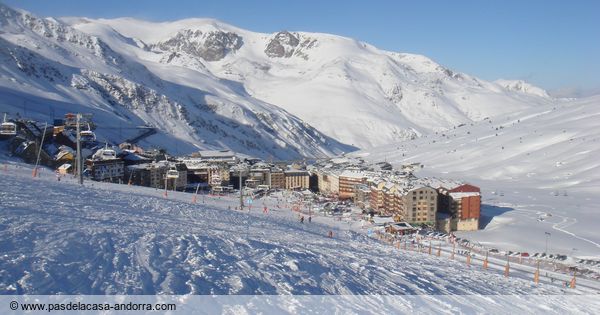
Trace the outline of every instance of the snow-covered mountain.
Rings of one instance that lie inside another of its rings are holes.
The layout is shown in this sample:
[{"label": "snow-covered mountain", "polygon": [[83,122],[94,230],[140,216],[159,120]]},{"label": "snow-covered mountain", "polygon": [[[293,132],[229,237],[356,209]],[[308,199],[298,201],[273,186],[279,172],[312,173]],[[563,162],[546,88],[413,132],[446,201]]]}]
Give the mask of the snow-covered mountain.
[{"label": "snow-covered mountain", "polygon": [[500,85],[509,90],[519,92],[526,93],[539,96],[544,98],[548,98],[550,97],[547,91],[528,83],[522,80],[509,80],[499,79],[494,82]]},{"label": "snow-covered mountain", "polygon": [[[305,122],[277,107],[250,97],[238,83],[220,79],[210,74],[173,67],[153,70],[124,51],[116,51],[112,47],[135,45],[133,41],[113,32],[110,45],[99,37],[82,32],[52,18],[45,19],[0,5],[0,21],[2,28],[0,35],[0,88],[3,95],[2,110],[48,121],[49,115],[77,111],[93,113],[101,126],[112,130],[99,131],[108,140],[122,141],[131,133],[119,138],[114,131],[150,124],[164,132],[148,142],[173,147],[172,139],[185,143],[178,148],[190,152],[194,147],[215,148],[225,147],[259,157],[297,158],[303,156],[326,156],[354,149],[325,136]],[[169,76],[186,78],[181,81]]]},{"label": "snow-covered mountain", "polygon": [[[83,32],[97,35],[108,42],[111,32],[133,39],[140,49],[127,49],[141,60],[179,66],[240,83],[255,98],[277,105],[298,116],[326,134],[342,142],[363,148],[384,144],[450,128],[459,124],[547,105],[553,101],[543,91],[524,82],[487,82],[465,74],[452,71],[423,56],[383,51],[365,43],[343,37],[327,34],[283,31],[273,34],[254,33],[212,19],[191,19],[162,23],[154,23],[127,18],[109,20],[101,19],[97,20],[71,18],[62,20]],[[115,41],[113,47],[124,47]]]},{"label": "snow-covered mountain", "polygon": [[[544,91],[522,82],[488,82],[446,68],[423,56],[383,51],[365,43],[343,37],[326,34],[282,31],[274,34],[254,33],[211,19],[189,19],[172,22],[155,23],[128,18],[106,20],[81,18],[42,19],[2,5],[0,9],[2,26],[1,40],[4,57],[0,74],[0,87],[5,94],[33,98],[51,99],[66,104],[79,104],[89,111],[118,114],[119,124],[150,124],[159,127],[164,133],[148,140],[168,145],[167,136],[201,147],[225,147],[263,157],[271,155],[281,158],[330,155],[417,137],[461,124],[548,106],[554,102]],[[26,106],[13,104],[12,112]]]}]

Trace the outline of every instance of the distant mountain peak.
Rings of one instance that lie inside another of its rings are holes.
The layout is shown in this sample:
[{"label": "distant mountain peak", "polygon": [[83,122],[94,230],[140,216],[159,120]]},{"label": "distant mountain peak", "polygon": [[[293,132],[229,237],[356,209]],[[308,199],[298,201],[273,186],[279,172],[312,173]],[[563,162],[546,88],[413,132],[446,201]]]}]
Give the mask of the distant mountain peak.
[{"label": "distant mountain peak", "polygon": [[547,91],[539,87],[533,85],[523,80],[513,80],[499,79],[494,82],[511,91],[515,91],[529,94],[546,98],[551,98]]}]

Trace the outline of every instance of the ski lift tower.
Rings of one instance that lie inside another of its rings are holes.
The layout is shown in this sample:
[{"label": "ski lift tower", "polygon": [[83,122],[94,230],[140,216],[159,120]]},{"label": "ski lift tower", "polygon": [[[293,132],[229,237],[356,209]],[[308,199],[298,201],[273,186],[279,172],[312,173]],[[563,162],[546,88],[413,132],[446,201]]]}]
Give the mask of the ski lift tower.
[{"label": "ski lift tower", "polygon": [[77,151],[77,172],[79,184],[82,185],[83,183],[83,161],[81,153],[81,142],[80,125],[80,121],[82,117],[82,115],[78,113],[76,116],[76,133],[77,147],[76,145]]},{"label": "ski lift tower", "polygon": [[243,210],[244,205],[243,194],[243,182],[242,177],[243,173],[248,171],[248,170],[245,164],[237,164],[239,165],[235,166],[235,170],[239,173],[239,180],[240,200],[240,210]]}]

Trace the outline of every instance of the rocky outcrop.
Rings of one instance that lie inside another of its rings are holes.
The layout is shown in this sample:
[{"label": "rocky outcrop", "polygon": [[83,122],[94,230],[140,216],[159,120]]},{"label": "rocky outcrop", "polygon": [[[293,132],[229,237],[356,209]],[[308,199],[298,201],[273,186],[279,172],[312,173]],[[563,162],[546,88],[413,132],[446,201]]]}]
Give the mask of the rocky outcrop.
[{"label": "rocky outcrop", "polygon": [[207,32],[203,32],[199,30],[188,30],[179,31],[174,37],[154,45],[154,48],[163,51],[170,52],[185,53],[202,58],[207,61],[217,61],[223,59],[226,55],[239,49],[243,44],[243,38],[232,32],[215,31]]},{"label": "rocky outcrop", "polygon": [[311,48],[316,45],[316,39],[308,38],[302,38],[302,35],[291,33],[287,31],[280,31],[268,43],[264,51],[266,55],[272,58],[289,58],[293,56],[300,57],[304,59],[308,59],[308,55],[304,51]]},{"label": "rocky outcrop", "polygon": [[280,58],[284,57],[287,58],[291,57],[299,43],[299,39],[291,33],[287,31],[283,31],[276,34],[274,38],[269,42],[264,52],[270,57],[276,57]]}]

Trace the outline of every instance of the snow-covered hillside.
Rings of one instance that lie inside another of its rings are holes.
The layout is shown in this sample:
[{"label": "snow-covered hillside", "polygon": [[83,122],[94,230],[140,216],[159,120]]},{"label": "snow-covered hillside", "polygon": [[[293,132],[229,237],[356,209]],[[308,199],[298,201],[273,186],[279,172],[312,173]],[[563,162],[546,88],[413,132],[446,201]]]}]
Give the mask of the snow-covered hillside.
[{"label": "snow-covered hillside", "polygon": [[542,90],[523,83],[508,84],[487,82],[462,73],[456,73],[423,56],[383,51],[365,43],[351,39],[327,34],[282,31],[275,34],[255,33],[209,19],[191,19],[165,23],[153,23],[128,18],[109,20],[97,20],[70,18],[64,20],[83,32],[94,34],[108,41],[114,31],[133,40],[140,49],[127,48],[121,43],[115,43],[112,47],[121,47],[143,60],[179,66],[238,82],[254,97],[284,108],[333,138],[348,144],[364,148],[410,138],[433,131],[438,131],[463,123],[550,104],[551,100]]},{"label": "snow-covered hillside", "polygon": [[[485,118],[537,108],[543,109],[553,102],[542,90],[519,82],[487,82],[446,68],[423,56],[383,51],[365,43],[335,35],[284,31],[273,34],[254,33],[211,19],[190,19],[171,22],[156,23],[127,18],[109,20],[80,18],[44,19],[2,5],[2,67],[0,74],[1,94],[18,94],[21,99],[43,98],[54,108],[55,101],[96,113],[113,112],[119,116],[118,123],[131,126],[150,123],[164,131],[149,142],[174,143],[164,139],[169,135],[185,143],[203,147],[227,147],[264,158],[270,155],[281,158],[330,155],[416,137]],[[46,107],[30,99],[24,105],[12,101],[2,104],[3,109],[15,113],[20,108]]]},{"label": "snow-covered hillside", "polygon": [[219,79],[211,74],[175,67],[162,67],[158,61],[153,69],[140,62],[120,46],[133,46],[135,42],[116,33],[105,34],[107,41],[97,36],[86,34],[52,18],[42,19],[28,13],[14,10],[0,3],[0,22],[2,29],[0,36],[0,92],[3,98],[0,104],[2,111],[48,121],[67,112],[92,112],[95,119],[105,130],[98,133],[111,141],[124,141],[127,137],[118,137],[114,131],[145,125],[157,127],[162,132],[150,139],[148,144],[159,144],[175,151],[175,147],[189,153],[193,147],[216,148],[225,147],[259,157],[297,158],[301,156],[326,156],[354,149],[325,136],[305,122],[275,106],[258,100],[248,95],[239,83]]},{"label": "snow-covered hillside", "polygon": [[521,251],[545,251],[546,232],[552,233],[549,246],[551,251],[571,255],[600,257],[600,238],[596,232],[599,221],[597,206],[600,202],[600,113],[600,96],[575,101],[558,103],[553,107],[541,112],[536,109],[524,113],[508,115],[501,119],[487,119],[478,123],[466,125],[411,141],[401,142],[354,153],[369,160],[377,161],[386,160],[397,166],[408,163],[419,162],[425,164],[422,173],[463,179],[481,187],[485,205],[482,213],[483,231],[466,233],[469,238],[503,248]]},{"label": "snow-covered hillside", "polygon": [[[301,225],[289,208],[278,210],[273,203],[267,204],[271,210],[267,215],[258,210],[240,212],[226,209],[237,203],[236,198],[199,197],[197,205],[190,202],[190,194],[172,192],[166,200],[159,191],[149,188],[91,182],[79,187],[73,179],[65,178],[59,182],[45,169],[40,178],[32,179],[30,166],[3,160],[8,166],[0,183],[0,195],[3,210],[0,219],[0,293],[5,294],[188,294],[409,294],[426,294],[429,302],[424,307],[440,312],[448,307],[447,299],[463,308],[483,311],[479,303],[460,297],[465,294],[510,295],[517,301],[527,300],[524,295],[564,294],[564,290],[549,283],[533,284],[528,273],[520,276],[517,270],[511,278],[504,278],[500,271],[484,271],[477,267],[467,268],[464,263],[420,253],[402,251],[323,219]],[[557,298],[555,308],[573,310],[569,303]],[[590,293],[575,288],[570,294]],[[327,237],[328,231],[334,229],[334,238]],[[492,303],[487,307],[501,307]],[[589,306],[580,304],[582,310]]]},{"label": "snow-covered hillside", "polygon": [[401,142],[355,153],[373,159],[386,159],[398,165],[403,163],[422,162],[430,172],[441,174],[447,173],[459,178],[466,177],[473,177],[485,180],[502,180],[515,182],[532,187],[560,190],[573,190],[597,192],[600,185],[600,160],[596,158],[600,153],[600,95],[575,101],[558,103],[544,111],[534,109],[523,113],[508,115],[500,119],[489,119],[473,124],[468,124],[410,141]]}]

